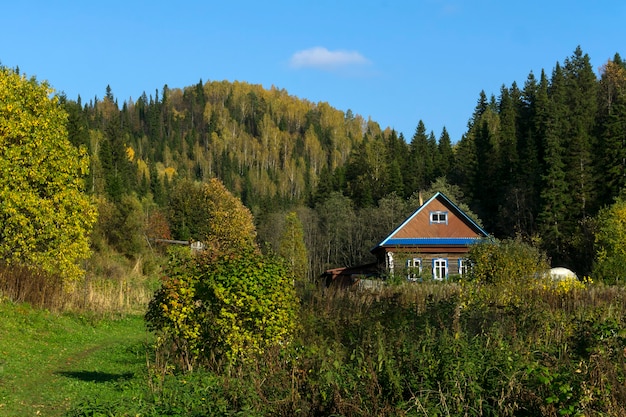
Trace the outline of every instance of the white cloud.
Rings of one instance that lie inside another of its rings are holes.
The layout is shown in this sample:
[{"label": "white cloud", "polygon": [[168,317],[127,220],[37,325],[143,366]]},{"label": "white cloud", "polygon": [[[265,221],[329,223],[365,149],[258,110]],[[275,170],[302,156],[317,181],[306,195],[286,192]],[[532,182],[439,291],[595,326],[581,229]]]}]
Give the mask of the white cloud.
[{"label": "white cloud", "polygon": [[314,68],[326,70],[331,70],[351,66],[368,64],[369,62],[366,58],[356,51],[343,51],[345,50],[330,51],[323,47],[315,47],[294,53],[290,60],[290,66],[293,68]]}]

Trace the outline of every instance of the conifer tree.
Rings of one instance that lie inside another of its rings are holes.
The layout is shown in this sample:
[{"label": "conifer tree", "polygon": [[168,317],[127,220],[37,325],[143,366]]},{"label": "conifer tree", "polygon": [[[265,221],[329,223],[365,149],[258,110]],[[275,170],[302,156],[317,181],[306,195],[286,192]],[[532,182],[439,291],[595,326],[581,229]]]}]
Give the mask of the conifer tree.
[{"label": "conifer tree", "polygon": [[373,137],[363,141],[352,153],[348,161],[346,169],[346,178],[349,195],[358,207],[365,207],[374,205],[380,198],[386,194],[386,185],[388,170],[384,143],[381,137]]},{"label": "conifer tree", "polygon": [[445,177],[449,178],[451,173],[452,168],[454,161],[454,155],[450,137],[446,128],[444,126],[437,145],[438,163],[435,170],[434,174],[436,178]]},{"label": "conifer tree", "polygon": [[501,236],[512,237],[519,232],[520,214],[518,205],[520,189],[518,184],[519,160],[517,145],[519,108],[519,91],[514,83],[510,90],[502,85],[500,98],[498,104],[499,125],[496,135],[496,144],[497,150],[493,158],[497,159],[493,181],[496,185],[494,198],[497,202],[497,222],[493,231]]},{"label": "conifer tree", "polygon": [[[519,192],[516,196],[516,203],[519,215],[516,222],[516,229],[524,236],[533,236],[536,232],[536,219],[538,208],[541,183],[541,170],[540,155],[541,145],[537,122],[537,117],[539,104],[537,100],[538,87],[537,80],[531,71],[526,81],[521,96],[519,132],[517,146],[519,157],[519,163],[518,182]],[[546,79],[545,97],[547,101],[547,81]]]},{"label": "conifer tree", "polygon": [[471,201],[479,199],[477,190],[480,186],[479,170],[483,168],[479,164],[478,146],[476,138],[476,131],[480,129],[483,115],[489,108],[489,104],[485,92],[481,90],[479,98],[471,119],[468,122],[468,129],[455,148],[455,160],[451,177],[452,182],[459,185],[466,196]]},{"label": "conifer tree", "polygon": [[498,186],[499,162],[498,132],[500,123],[495,99],[492,95],[489,105],[480,115],[478,120],[472,122],[472,128],[468,134],[473,137],[475,145],[477,169],[474,173],[472,184],[473,188],[471,191],[480,216],[484,219],[489,230],[493,230],[496,224],[498,204],[497,195],[499,190]]},{"label": "conifer tree", "polygon": [[399,195],[403,195],[404,191],[404,187],[402,174],[399,161],[397,160],[392,160],[387,166],[387,177],[385,191],[385,195],[392,193],[395,193]]},{"label": "conifer tree", "polygon": [[603,205],[611,204],[614,198],[623,194],[626,186],[626,66],[621,60],[620,55],[616,54],[613,60],[609,60],[601,69],[600,89],[599,132],[599,156],[597,172],[599,173],[601,190],[601,201]]},{"label": "conifer tree", "polygon": [[440,156],[438,151],[438,147],[437,140],[435,136],[433,131],[431,131],[428,136],[427,143],[427,153],[424,158],[427,158],[426,165],[426,181],[429,183],[433,181],[437,177],[436,173],[438,165],[440,162]]},{"label": "conifer tree", "polygon": [[[541,207],[538,217],[539,228],[544,245],[555,261],[563,261],[567,259],[568,250],[566,242],[571,232],[570,214],[571,198],[570,190],[566,178],[564,157],[566,152],[561,134],[566,124],[566,101],[564,79],[561,66],[557,63],[551,79],[549,104],[545,115],[541,114],[538,121],[542,132],[544,143],[544,161],[545,170],[542,177],[543,183],[541,194]],[[538,95],[538,100],[543,100],[543,95],[547,93],[545,89],[546,80],[543,74]]]},{"label": "conifer tree", "polygon": [[387,172],[388,170],[386,185],[383,194],[384,195],[394,192],[404,196],[404,181],[403,172],[406,172],[407,163],[408,147],[403,137],[396,134],[395,130],[392,130],[385,135],[387,159]]},{"label": "conifer tree", "polygon": [[409,195],[416,191],[425,189],[429,185],[429,180],[433,175],[434,170],[433,161],[433,157],[429,143],[429,137],[427,133],[425,125],[421,119],[419,121],[409,147],[409,159],[407,169],[407,173],[405,193]]},{"label": "conifer tree", "polygon": [[593,209],[596,191],[593,167],[592,150],[596,145],[593,133],[595,120],[597,113],[597,81],[587,54],[583,55],[581,48],[577,47],[572,57],[565,60],[563,70],[566,106],[566,121],[563,132],[567,154],[565,162],[567,166],[567,179],[573,198],[572,216],[576,219],[581,219],[587,216]]}]

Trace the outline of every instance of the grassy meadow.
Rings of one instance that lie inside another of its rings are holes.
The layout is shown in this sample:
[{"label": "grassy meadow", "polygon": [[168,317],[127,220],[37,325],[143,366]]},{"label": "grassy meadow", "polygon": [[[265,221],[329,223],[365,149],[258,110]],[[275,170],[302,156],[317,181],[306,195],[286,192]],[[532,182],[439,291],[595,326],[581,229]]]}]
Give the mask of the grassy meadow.
[{"label": "grassy meadow", "polygon": [[0,315],[4,318],[0,322],[0,416],[61,416],[84,398],[104,398],[114,401],[126,395],[121,387],[133,380],[143,380],[146,366],[146,348],[149,344],[149,338],[144,328],[142,317],[136,315],[102,318],[96,318],[91,314],[61,314],[33,308],[26,304],[16,304],[5,300],[0,305]]},{"label": "grassy meadow", "polygon": [[[152,336],[146,331],[142,315],[145,298],[157,284],[142,274],[134,263],[124,269],[90,277],[72,298],[61,295],[56,307],[16,291],[9,297],[9,280],[5,269],[0,324],[0,415],[7,416],[315,416],[626,416],[626,288],[599,284],[531,286],[431,282],[389,285],[377,291],[321,289],[311,284],[297,287],[301,302],[298,331],[290,344],[268,351],[243,363],[211,364],[187,374],[176,368],[176,352],[155,355]],[[62,298],[71,308],[59,309]]]}]

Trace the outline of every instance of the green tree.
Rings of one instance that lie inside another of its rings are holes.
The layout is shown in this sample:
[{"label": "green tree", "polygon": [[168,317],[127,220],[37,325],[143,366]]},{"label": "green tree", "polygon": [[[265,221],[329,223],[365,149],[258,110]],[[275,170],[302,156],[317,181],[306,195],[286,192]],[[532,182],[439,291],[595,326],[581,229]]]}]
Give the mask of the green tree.
[{"label": "green tree", "polygon": [[626,200],[622,199],[618,199],[614,204],[601,210],[597,216],[597,229],[595,239],[596,258],[593,268],[593,273],[594,277],[609,283],[624,282],[626,279]]},{"label": "green tree", "polygon": [[493,198],[497,203],[497,220],[494,225],[493,232],[501,236],[512,237],[521,232],[519,226],[523,213],[519,212],[524,208],[519,204],[520,187],[519,180],[520,164],[518,150],[520,94],[517,86],[515,82],[510,89],[502,87],[498,105],[499,119],[499,128],[497,134],[497,159],[495,180],[497,187]]},{"label": "green tree", "polygon": [[402,173],[399,162],[393,159],[387,167],[388,174],[387,172],[386,190],[386,194],[392,193],[396,193],[402,195],[404,192],[404,187]]},{"label": "green tree", "polygon": [[191,371],[196,364],[215,364],[225,360],[231,363],[250,358],[269,347],[288,343],[296,325],[295,317],[297,301],[289,267],[276,258],[262,255],[255,242],[256,231],[251,213],[218,179],[211,179],[208,183],[180,182],[175,189],[176,197],[170,204],[171,217],[180,233],[184,223],[190,236],[202,241],[209,247],[193,257],[188,248],[176,248],[170,251],[171,257],[162,286],[155,294],[149,305],[146,317],[149,327],[158,334],[158,347],[168,354],[175,354],[182,368]]},{"label": "green tree", "polygon": [[182,180],[175,184],[169,196],[167,215],[171,228],[173,239],[188,240],[192,239],[198,241],[203,239],[203,233],[202,229],[205,225],[207,214],[203,205],[202,184],[187,180]]},{"label": "green tree", "polygon": [[230,192],[219,179],[214,178],[201,185],[205,204],[205,209],[208,216],[206,220],[206,233],[202,236],[204,241],[220,252],[230,252],[255,248],[256,231],[252,214],[237,197]]},{"label": "green tree", "polygon": [[284,229],[280,239],[278,252],[280,256],[284,258],[292,271],[295,278],[302,280],[307,276],[308,258],[308,252],[304,240],[304,236],[303,227],[296,212],[290,212],[285,219]]},{"label": "green tree", "polygon": [[599,140],[600,144],[598,171],[602,173],[603,180],[599,185],[601,189],[601,201],[606,204],[610,204],[614,198],[620,195],[626,186],[626,66],[617,53],[613,60],[609,60],[601,69],[600,91],[601,91],[599,124],[600,124]]},{"label": "green tree", "polygon": [[348,193],[357,206],[364,207],[373,205],[384,195],[388,172],[388,165],[386,159],[386,153],[385,144],[380,136],[377,136],[363,141],[358,148],[353,150],[347,163],[346,174]]},{"label": "green tree", "polygon": [[473,136],[476,150],[476,161],[478,169],[475,172],[472,194],[476,201],[478,210],[481,216],[487,221],[486,227],[492,230],[495,228],[495,222],[497,218],[498,203],[497,199],[498,193],[500,160],[499,159],[499,141],[500,119],[497,109],[497,105],[493,95],[487,108],[474,123],[473,127],[468,134]]},{"label": "green tree", "polygon": [[297,297],[288,268],[280,260],[249,250],[214,258],[212,254],[191,256],[189,251],[179,248],[172,251],[166,279],[149,304],[146,320],[150,329],[156,332],[158,339],[158,347],[176,359],[184,370],[192,371],[196,365],[212,366],[249,360],[271,347],[288,344],[296,328]]},{"label": "green tree", "polygon": [[211,247],[216,253],[234,252],[255,247],[256,230],[251,212],[243,204],[240,200],[227,190],[220,180],[213,178],[207,183],[199,183],[186,180],[180,181],[172,191],[169,206],[169,218],[173,235],[176,239],[189,239],[203,242]]},{"label": "green tree", "polygon": [[360,249],[362,253],[361,258],[365,263],[370,255],[371,248],[375,246],[402,222],[416,207],[409,207],[407,210],[407,201],[394,192],[380,199],[377,206],[372,208],[362,209],[358,212],[358,218],[354,226],[363,229],[361,233],[362,237]]},{"label": "green tree", "polygon": [[80,278],[84,274],[77,262],[90,257],[89,235],[96,218],[96,211],[93,203],[84,192],[84,178],[88,171],[89,161],[85,149],[75,147],[69,142],[66,128],[67,114],[59,104],[58,96],[51,96],[52,91],[46,83],[38,83],[34,78],[28,79],[7,68],[0,68],[0,257],[9,263],[20,263],[61,275],[68,284]]},{"label": "green tree", "polygon": [[434,174],[436,178],[441,177],[450,177],[454,160],[454,155],[450,137],[448,131],[444,126],[437,145],[438,157],[438,162]]},{"label": "green tree", "polygon": [[481,91],[480,96],[472,117],[468,123],[468,132],[464,134],[459,142],[455,147],[455,154],[454,163],[451,181],[461,187],[467,198],[471,200],[478,199],[478,195],[475,190],[480,187],[479,171],[484,168],[479,165],[479,148],[474,131],[480,127],[482,115],[488,110],[489,104],[485,92]]},{"label": "green tree", "polygon": [[534,74],[530,72],[521,94],[520,123],[518,140],[519,166],[517,189],[513,196],[517,215],[515,222],[515,230],[522,235],[528,237],[536,234],[536,221],[541,183],[541,165],[540,161],[541,137],[536,121],[539,113],[539,104],[537,100],[538,92],[538,84]]},{"label": "green tree", "polygon": [[67,100],[65,96],[61,95],[60,97],[60,101],[68,115],[67,127],[68,133],[68,138],[73,145],[77,147],[84,146],[89,147],[89,140],[88,123],[85,114],[82,110],[80,95],[76,102]]},{"label": "green tree", "polygon": [[484,284],[498,284],[513,285],[521,281],[530,281],[542,276],[549,270],[549,263],[544,253],[535,247],[519,240],[508,239],[501,241],[485,241],[472,246],[468,256],[471,262],[472,267],[469,275],[471,280]]},{"label": "green tree", "polygon": [[563,85],[563,77],[561,67],[557,64],[553,74],[550,89],[550,99],[545,98],[548,93],[546,77],[542,74],[538,95],[539,100],[548,102],[538,121],[543,138],[544,173],[542,177],[543,183],[542,190],[540,194],[541,206],[538,216],[538,223],[544,246],[555,261],[560,262],[567,258],[566,237],[568,233],[568,210],[571,204],[571,195],[566,179],[564,156],[565,152],[563,141],[560,135],[565,121]]},{"label": "green tree", "polygon": [[296,327],[297,298],[288,268],[280,261],[274,258],[262,255],[257,252],[244,251],[235,255],[221,258],[211,262],[200,262],[198,296],[204,302],[202,327],[208,331],[203,336],[203,341],[216,349],[205,349],[206,352],[221,352],[231,359],[245,359],[270,347],[288,343]]},{"label": "green tree", "polygon": [[565,60],[563,68],[564,93],[565,97],[567,122],[564,124],[565,130],[561,131],[567,149],[565,161],[567,166],[566,177],[572,196],[571,214],[574,221],[581,220],[597,209],[594,205],[597,196],[592,161],[592,154],[597,144],[594,133],[595,121],[597,116],[598,84],[588,55],[583,53],[580,47],[577,47],[572,57]]},{"label": "green tree", "polygon": [[123,195],[118,202],[112,202],[101,196],[98,200],[98,221],[94,229],[94,240],[99,246],[101,239],[120,253],[130,258],[140,255],[146,248],[145,232],[146,228],[141,202],[133,195]]},{"label": "green tree", "polygon": [[427,134],[425,124],[420,120],[410,143],[406,179],[406,195],[410,195],[416,191],[425,189],[432,179],[435,171],[435,163],[436,139],[433,147],[433,136]]}]

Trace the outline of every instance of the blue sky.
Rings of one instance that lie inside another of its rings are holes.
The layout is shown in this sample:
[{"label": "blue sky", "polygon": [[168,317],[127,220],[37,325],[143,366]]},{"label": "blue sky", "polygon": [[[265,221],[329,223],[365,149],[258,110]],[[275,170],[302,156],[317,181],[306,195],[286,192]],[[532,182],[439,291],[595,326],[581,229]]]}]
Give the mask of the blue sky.
[{"label": "blue sky", "polygon": [[340,110],[349,110],[403,133],[409,142],[420,119],[438,138],[444,125],[455,142],[465,131],[481,90],[497,96],[501,86],[517,82],[521,88],[531,70],[538,76],[543,68],[550,74],[555,65],[571,55],[578,45],[590,56],[594,71],[617,52],[626,58],[626,1],[594,1],[531,0],[526,2],[441,0],[283,1],[106,1],[26,1],[4,3],[0,15],[0,63],[45,81],[74,100],[79,94],[84,101],[104,96],[107,84],[119,102],[163,89],[163,85],[178,89],[202,81],[239,81],[281,88],[300,98],[315,102],[323,101]]}]

